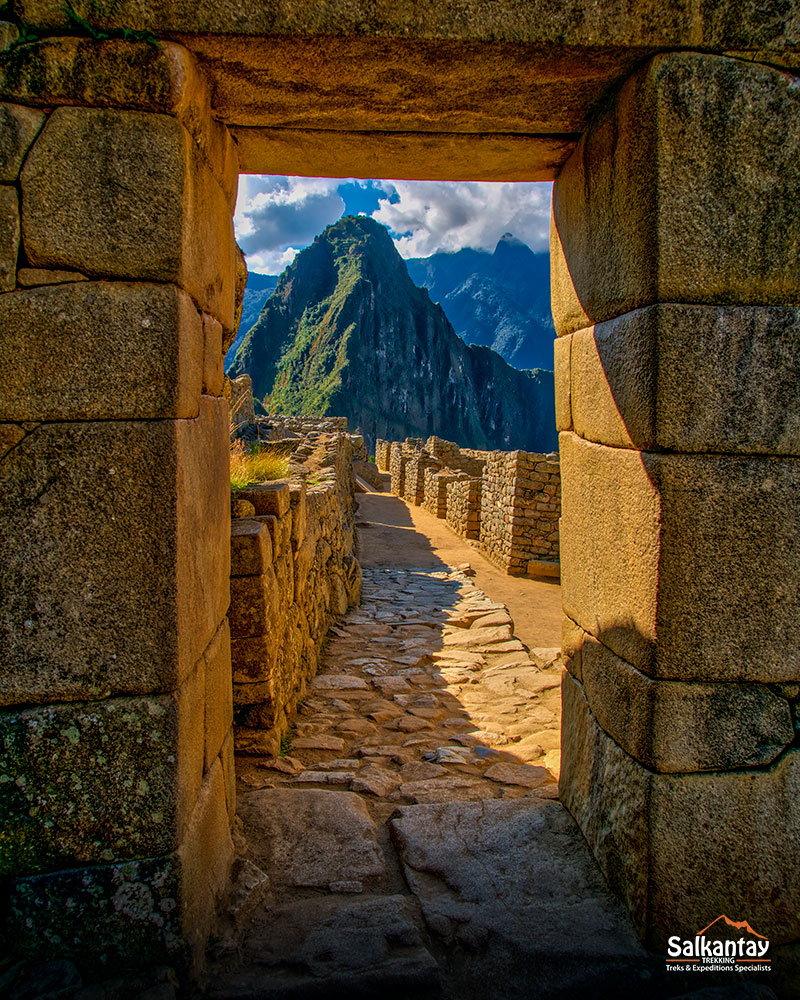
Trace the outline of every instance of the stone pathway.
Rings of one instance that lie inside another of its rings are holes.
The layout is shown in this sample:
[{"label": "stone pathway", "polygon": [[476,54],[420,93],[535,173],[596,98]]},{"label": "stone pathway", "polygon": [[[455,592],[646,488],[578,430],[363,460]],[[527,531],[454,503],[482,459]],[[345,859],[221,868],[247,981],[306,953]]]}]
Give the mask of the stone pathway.
[{"label": "stone pathway", "polygon": [[556,650],[527,650],[516,637],[508,609],[486,596],[461,569],[366,568],[362,604],[331,630],[321,668],[300,711],[293,740],[284,757],[238,759],[238,882],[214,949],[204,991],[212,999],[334,997],[553,998],[574,996],[578,984],[592,996],[637,997],[654,974],[653,960],[640,948],[618,902],[608,893],[576,825],[557,801],[561,664]]}]

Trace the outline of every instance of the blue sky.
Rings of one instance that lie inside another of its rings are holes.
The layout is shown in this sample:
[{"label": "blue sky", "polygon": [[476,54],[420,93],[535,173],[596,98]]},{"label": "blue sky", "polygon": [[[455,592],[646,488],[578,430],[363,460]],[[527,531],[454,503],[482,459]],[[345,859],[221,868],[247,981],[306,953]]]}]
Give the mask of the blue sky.
[{"label": "blue sky", "polygon": [[265,273],[280,273],[319,232],[345,214],[367,214],[387,226],[402,257],[423,257],[439,251],[454,252],[464,247],[491,250],[504,232],[511,232],[538,252],[548,248],[551,183],[503,183],[336,179],[255,175],[241,175],[234,223],[238,241],[247,256],[249,270]]}]

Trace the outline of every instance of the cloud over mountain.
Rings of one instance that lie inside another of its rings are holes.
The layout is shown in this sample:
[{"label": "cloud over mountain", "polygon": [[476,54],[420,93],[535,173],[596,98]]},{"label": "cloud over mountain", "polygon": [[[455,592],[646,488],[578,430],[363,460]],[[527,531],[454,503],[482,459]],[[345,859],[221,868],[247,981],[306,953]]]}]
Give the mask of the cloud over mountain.
[{"label": "cloud over mountain", "polygon": [[235,219],[237,238],[248,258],[249,270],[277,273],[291,262],[297,251],[310,244],[314,237],[343,214],[364,213],[389,227],[397,248],[403,257],[427,256],[440,251],[451,252],[465,247],[492,249],[504,232],[511,231],[536,251],[547,249],[551,185],[539,183],[501,183],[410,181],[368,181],[339,179],[246,175],[241,178]]}]

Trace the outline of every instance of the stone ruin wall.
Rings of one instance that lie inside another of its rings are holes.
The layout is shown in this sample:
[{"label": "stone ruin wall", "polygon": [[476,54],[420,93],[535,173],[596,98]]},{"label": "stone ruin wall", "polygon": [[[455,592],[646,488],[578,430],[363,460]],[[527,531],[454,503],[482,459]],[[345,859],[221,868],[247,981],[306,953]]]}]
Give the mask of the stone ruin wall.
[{"label": "stone ruin wall", "polygon": [[[328,429],[341,426],[337,420],[305,420],[306,436],[298,438],[290,459],[292,478],[236,491],[235,506],[251,504],[254,511],[247,516],[233,518],[231,534],[231,625],[235,742],[237,752],[278,753],[281,736],[289,729],[309,679],[315,674],[323,641],[331,624],[359,601],[361,573],[356,556],[354,521],[353,457],[363,448],[362,438]],[[292,422],[290,417],[282,424],[284,431]]]},{"label": "stone ruin wall", "polygon": [[480,543],[485,552],[512,575],[539,575],[552,573],[559,560],[559,522],[561,505],[559,464],[557,456],[514,451],[490,453],[483,478],[480,524]]},{"label": "stone ruin wall", "polygon": [[410,503],[422,507],[444,520],[461,536],[478,541],[484,553],[511,575],[559,576],[559,525],[561,498],[560,469],[557,453],[548,455],[524,452],[482,452],[460,448],[453,443],[432,436],[427,442],[410,438],[402,442],[376,441],[376,457],[380,466],[391,472],[391,491]]},{"label": "stone ruin wall", "polygon": [[[19,955],[71,956],[103,970],[126,962],[171,964],[183,975],[199,966],[217,900],[225,888],[233,852],[234,784],[228,596],[229,562],[228,403],[223,397],[223,355],[234,334],[237,255],[231,221],[238,174],[232,140],[183,90],[200,87],[196,72],[177,47],[165,44],[137,61],[128,43],[98,45],[70,36],[46,44],[49,71],[30,70],[41,49],[23,45],[10,81],[7,57],[0,73],[0,307],[2,391],[0,422],[0,588],[5,594],[0,642],[0,815],[5,836],[0,858],[4,895],[2,934]],[[47,91],[32,100],[28,83]]]},{"label": "stone ruin wall", "polygon": [[480,539],[482,479],[466,477],[462,477],[448,483],[446,489],[446,519],[449,526],[457,533],[466,539],[475,540]]}]

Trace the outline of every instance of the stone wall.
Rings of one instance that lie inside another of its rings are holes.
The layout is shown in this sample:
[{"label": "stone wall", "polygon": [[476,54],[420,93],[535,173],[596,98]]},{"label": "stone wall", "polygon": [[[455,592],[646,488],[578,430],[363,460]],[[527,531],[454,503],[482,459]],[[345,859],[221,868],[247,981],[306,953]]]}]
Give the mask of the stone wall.
[{"label": "stone wall", "polygon": [[432,436],[424,445],[420,439],[407,439],[403,442],[381,443],[383,456],[389,455],[392,492],[412,504],[423,506],[438,517],[444,518],[453,529],[464,537],[478,541],[485,554],[510,574],[557,577],[559,573],[560,468],[557,454],[545,455],[522,452],[487,452],[471,451]]},{"label": "stone wall", "polygon": [[425,450],[444,466],[450,469],[464,472],[472,476],[482,476],[489,452],[463,448],[452,442],[430,435],[425,444]]},{"label": "stone wall", "polygon": [[559,522],[561,507],[559,462],[556,455],[548,456],[516,451],[514,452],[490,452],[484,473],[481,502],[480,540],[483,551],[512,575],[556,575],[559,558]]},{"label": "stone wall", "polygon": [[277,754],[282,734],[288,730],[308,681],[316,671],[322,643],[332,622],[360,599],[360,570],[356,555],[354,524],[353,454],[364,444],[360,437],[337,432],[313,430],[298,441],[291,457],[292,478],[236,491],[237,503],[252,503],[253,515],[232,521],[231,588],[231,628],[236,751]]},{"label": "stone wall", "polygon": [[309,417],[300,415],[270,414],[259,419],[261,432],[263,440],[277,440],[295,436],[304,438],[325,433],[348,433],[347,417]]},{"label": "stone wall", "polygon": [[380,439],[376,439],[375,462],[380,472],[386,473],[391,471],[391,442]]},{"label": "stone wall", "polygon": [[[613,888],[624,900],[642,937],[660,951],[671,934],[687,937],[719,913],[739,914],[774,946],[800,939],[800,872],[796,847],[800,833],[800,748],[797,737],[800,658],[798,543],[800,536],[800,423],[797,419],[798,353],[781,347],[800,330],[800,92],[793,77],[772,67],[701,53],[675,52],[657,56],[640,67],[583,137],[554,187],[551,265],[556,343],[557,418],[563,474],[563,594],[568,671],[563,688],[561,799],[577,820]],[[758,145],[738,141],[746,133],[781,138]]]},{"label": "stone wall", "polygon": [[425,498],[425,480],[426,472],[430,470],[441,470],[441,464],[427,454],[423,449],[413,448],[407,452],[405,465],[404,488],[403,497],[410,503],[421,506]]},{"label": "stone wall", "polygon": [[446,519],[449,526],[457,533],[467,539],[479,539],[480,535],[481,515],[481,503],[483,480],[479,478],[472,478],[465,476],[461,476],[448,483],[446,489]]},{"label": "stone wall", "polygon": [[437,464],[426,467],[424,471],[424,494],[422,506],[436,516],[443,519],[447,518],[447,491],[448,485],[458,479],[460,474],[448,469],[443,469]]},{"label": "stone wall", "polygon": [[2,829],[3,937],[19,956],[69,958],[96,974],[164,963],[187,975],[197,969],[233,855],[234,784],[229,630],[229,408],[223,396],[223,348],[234,336],[237,255],[232,226],[238,167],[232,138],[210,114],[206,88],[191,56],[170,41],[154,46],[65,36],[19,47],[0,61],[0,182],[0,592],[0,813]]}]

